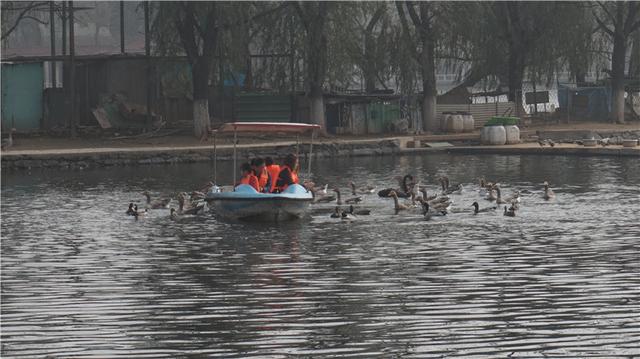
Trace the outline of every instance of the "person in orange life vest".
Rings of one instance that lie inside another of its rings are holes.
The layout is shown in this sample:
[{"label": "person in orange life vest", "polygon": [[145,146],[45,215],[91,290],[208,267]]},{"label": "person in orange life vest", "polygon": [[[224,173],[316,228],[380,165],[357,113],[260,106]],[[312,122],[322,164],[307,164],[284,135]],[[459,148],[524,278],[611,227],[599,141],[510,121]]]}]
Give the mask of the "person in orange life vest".
[{"label": "person in orange life vest", "polygon": [[293,154],[288,154],[286,157],[282,166],[276,182],[276,190],[280,192],[286,189],[289,185],[294,184],[298,184],[299,180],[297,175],[298,165],[298,160],[297,156]]},{"label": "person in orange life vest", "polygon": [[257,178],[259,183],[260,188],[259,192],[268,192],[271,185],[271,180],[268,172],[265,167],[265,161],[261,158],[254,158],[251,162],[251,164],[254,174]]},{"label": "person in orange life vest", "polygon": [[240,180],[239,184],[244,184],[252,186],[256,191],[260,191],[257,177],[253,174],[253,171],[250,164],[248,163],[243,163],[241,166],[241,173],[242,177]]},{"label": "person in orange life vest", "polygon": [[281,169],[279,165],[275,164],[274,160],[270,157],[266,157],[265,160],[266,169],[269,174],[271,183],[270,184],[270,188],[269,186],[268,192],[272,192],[275,188],[276,183],[279,173]]}]

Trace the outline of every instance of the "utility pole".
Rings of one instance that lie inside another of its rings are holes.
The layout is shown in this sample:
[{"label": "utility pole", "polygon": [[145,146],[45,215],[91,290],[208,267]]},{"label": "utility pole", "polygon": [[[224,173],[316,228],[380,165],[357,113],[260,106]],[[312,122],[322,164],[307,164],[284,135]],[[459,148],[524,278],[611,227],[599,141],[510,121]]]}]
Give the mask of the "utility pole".
[{"label": "utility pole", "polygon": [[[49,1],[50,19],[50,47],[52,59],[56,54],[55,44],[56,40],[55,31],[55,24],[54,20],[55,18],[54,5],[54,1]],[[52,86],[53,88],[57,87],[56,74],[56,61],[50,61],[50,73],[52,81]]]},{"label": "utility pole", "polygon": [[122,54],[126,53],[125,52],[125,35],[124,30],[125,32],[124,21],[124,1],[120,1],[120,49]]},{"label": "utility pole", "polygon": [[76,137],[77,135],[75,109],[75,46],[74,23],[74,14],[73,1],[68,1],[69,21],[69,41],[70,63],[69,89],[70,93],[70,114],[71,136]]},{"label": "utility pole", "polygon": [[294,14],[292,13],[290,14],[289,29],[289,41],[290,63],[291,89],[291,113],[290,117],[292,122],[296,122],[296,108],[295,81],[295,67],[294,32]]},{"label": "utility pole", "polygon": [[146,76],[147,80],[146,89],[146,108],[147,112],[146,121],[146,129],[150,131],[152,126],[151,109],[151,68],[150,45],[150,38],[149,9],[149,2],[144,1],[145,43],[146,67]]},{"label": "utility pole", "polygon": [[62,56],[66,55],[67,45],[67,20],[66,1],[62,1],[62,13],[61,17],[62,23],[62,37],[61,35],[62,43]]}]

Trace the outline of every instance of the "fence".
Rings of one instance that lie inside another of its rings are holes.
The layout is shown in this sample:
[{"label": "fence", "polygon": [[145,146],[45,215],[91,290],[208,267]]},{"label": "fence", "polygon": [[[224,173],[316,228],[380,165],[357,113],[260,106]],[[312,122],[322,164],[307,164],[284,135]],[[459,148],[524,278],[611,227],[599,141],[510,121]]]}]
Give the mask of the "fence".
[{"label": "fence", "polygon": [[512,115],[516,115],[515,102],[496,102],[494,103],[468,104],[445,104],[437,105],[436,108],[437,113],[441,116],[443,112],[467,112],[472,114],[474,118],[476,128],[482,127],[492,116]]}]

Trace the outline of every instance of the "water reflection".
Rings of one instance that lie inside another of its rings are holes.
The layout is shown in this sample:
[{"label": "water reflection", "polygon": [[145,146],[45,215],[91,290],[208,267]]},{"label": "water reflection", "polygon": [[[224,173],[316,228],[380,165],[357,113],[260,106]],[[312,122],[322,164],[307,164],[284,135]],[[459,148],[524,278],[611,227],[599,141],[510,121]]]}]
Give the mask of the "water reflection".
[{"label": "water reflection", "polygon": [[[212,175],[209,167],[200,165],[145,166],[78,171],[2,172],[2,358],[30,358],[51,355],[57,358],[150,357],[295,357],[300,356],[419,357],[505,357],[515,351],[514,357],[627,357],[639,354],[640,330],[640,217],[636,211],[640,190],[640,165],[634,159],[515,156],[432,156],[336,159],[320,161],[313,180],[345,188],[352,177],[360,184],[392,184],[394,175],[412,172],[435,191],[437,176],[446,173],[453,182],[463,182],[466,190],[454,199],[457,208],[467,211],[425,222],[418,213],[395,215],[390,201],[371,196],[364,200],[374,213],[347,224],[327,217],[332,206],[316,208],[309,220],[282,224],[252,224],[217,221],[213,215],[168,221],[168,211],[155,211],[139,222],[123,215],[129,201],[142,201],[141,190],[169,194],[198,187]],[[519,217],[507,218],[498,213],[472,216],[469,205],[478,195],[471,189],[480,175],[500,181],[508,194],[514,189],[528,190]],[[549,203],[540,199],[540,182],[550,180],[559,198]]]}]

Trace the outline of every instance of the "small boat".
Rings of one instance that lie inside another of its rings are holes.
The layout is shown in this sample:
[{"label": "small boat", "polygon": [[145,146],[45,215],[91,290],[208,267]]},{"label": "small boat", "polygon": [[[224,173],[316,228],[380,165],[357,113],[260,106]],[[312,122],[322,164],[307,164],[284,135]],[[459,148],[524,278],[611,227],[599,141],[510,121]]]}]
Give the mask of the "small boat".
[{"label": "small boat", "polygon": [[[283,191],[279,193],[261,193],[257,191],[250,185],[241,184],[234,187],[232,191],[224,191],[218,186],[213,186],[207,194],[205,199],[214,209],[217,214],[223,217],[233,219],[263,221],[283,221],[301,218],[305,216],[314,198],[313,193],[299,184],[290,185]],[[320,126],[312,124],[290,123],[248,122],[226,123],[214,132],[214,157],[216,157],[215,134],[219,132],[234,132],[234,170],[236,167],[236,142],[237,132],[254,132],[263,133],[268,132],[300,134],[311,131],[311,144],[308,159],[309,175],[312,148],[315,132]],[[234,173],[234,183],[236,183],[235,172]],[[214,173],[217,166],[214,165]]]},{"label": "small boat", "polygon": [[246,220],[269,221],[281,221],[302,218],[307,212],[310,204],[313,200],[313,194],[302,186],[295,184],[288,187],[281,193],[262,193],[258,192],[250,185],[241,184],[235,187],[234,191],[224,192],[210,192],[207,196],[207,202],[213,205],[217,214],[227,218]]}]

